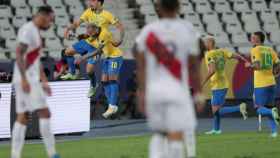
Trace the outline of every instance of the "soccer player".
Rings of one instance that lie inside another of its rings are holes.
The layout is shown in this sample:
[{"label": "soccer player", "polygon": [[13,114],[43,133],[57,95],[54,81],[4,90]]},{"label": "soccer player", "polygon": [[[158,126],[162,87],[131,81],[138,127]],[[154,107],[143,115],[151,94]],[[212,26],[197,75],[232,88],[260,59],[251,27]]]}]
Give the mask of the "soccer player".
[{"label": "soccer player", "polygon": [[278,109],[275,107],[271,109],[264,106],[273,106],[274,104],[276,83],[274,75],[280,75],[278,74],[273,74],[273,70],[274,71],[279,73],[280,66],[280,62],[276,52],[270,47],[264,45],[265,35],[261,32],[254,32],[251,37],[251,42],[253,46],[251,50],[251,60],[252,64],[246,62],[246,66],[252,68],[254,71],[254,94],[255,108],[257,109],[257,113],[262,116],[268,116],[270,123],[272,132],[271,137],[277,137],[278,133],[277,132],[277,124],[279,124],[279,120]]},{"label": "soccer player", "polygon": [[205,46],[206,44],[207,51],[205,55],[205,62],[207,66],[208,70],[208,72],[206,76],[206,78],[203,83],[203,87],[207,82],[209,80],[211,80],[211,85],[212,95],[211,102],[212,108],[212,112],[214,116],[213,123],[213,129],[205,134],[211,134],[209,135],[216,134],[221,134],[220,123],[221,117],[224,115],[231,113],[240,112],[245,120],[247,117],[246,104],[244,103],[239,104],[241,105],[223,107],[225,103],[225,99],[229,85],[227,77],[226,78],[225,68],[227,60],[232,59],[240,59],[246,62],[248,61],[243,57],[242,56],[237,54],[238,53],[233,53],[225,49],[222,49],[216,48],[215,40],[213,36],[208,36],[206,39]]},{"label": "soccer player", "polygon": [[[78,27],[83,23],[94,23],[101,27],[102,29],[106,29],[109,30],[109,25],[113,25],[118,29],[120,33],[120,37],[119,39],[114,41],[114,46],[118,46],[122,43],[124,36],[124,28],[120,21],[109,12],[103,9],[104,0],[89,0],[90,9],[89,7],[81,16],[79,20],[77,20],[66,29],[65,34],[65,38],[68,38],[70,30],[76,29]],[[92,52],[96,49],[91,45],[90,44],[90,39],[88,39],[80,41],[72,46],[73,47],[66,50],[66,54],[73,54],[77,53],[82,54],[86,54],[86,52]],[[95,79],[94,69],[96,61],[93,59],[89,59],[88,62],[87,69],[88,77],[90,78],[91,82],[91,86],[88,95],[88,97],[92,97],[95,93],[97,87],[95,82],[96,78]],[[69,57],[68,60],[68,64],[70,69],[70,73],[63,77],[64,79],[71,78],[75,79],[74,74],[75,74],[74,57]]]},{"label": "soccer player", "polygon": [[54,136],[51,131],[50,119],[51,115],[46,101],[46,95],[51,96],[51,90],[48,84],[48,81],[44,73],[40,60],[42,44],[41,37],[39,33],[40,30],[47,30],[51,25],[54,19],[54,14],[52,8],[48,6],[39,7],[38,11],[31,21],[23,25],[19,30],[17,40],[18,40],[18,44],[16,52],[16,61],[14,69],[13,82],[16,94],[16,106],[17,118],[13,128],[12,137],[12,141],[11,158],[20,158],[22,150],[24,143],[28,120],[27,112],[36,112],[39,118],[40,132],[48,154],[48,158],[59,158],[55,148],[55,140]]},{"label": "soccer player", "polygon": [[[109,104],[108,108],[105,113],[104,112],[102,117],[107,118],[114,114],[118,111],[118,105],[117,107],[119,92],[119,87],[118,83],[120,70],[123,62],[122,51],[117,47],[114,39],[112,35],[108,30],[101,27],[98,27],[96,24],[92,23],[88,25],[88,34],[90,37],[91,41],[91,45],[92,45],[97,48],[104,46],[104,48],[102,48],[104,58],[102,62],[102,83],[105,91],[105,95]],[[87,58],[91,57],[96,54],[96,52],[92,53],[91,51],[89,54],[84,56],[83,58]]]},{"label": "soccer player", "polygon": [[204,98],[201,92],[200,79],[199,41],[199,34],[189,22],[178,19],[177,15],[180,3],[179,0],[156,0],[156,5],[160,20],[144,27],[144,28],[136,39],[136,43],[133,51],[136,57],[137,63],[138,93],[139,107],[146,112],[148,123],[153,132],[150,144],[150,158],[159,158],[163,157],[174,158],[184,158],[184,143],[186,143],[188,157],[192,158],[196,157],[195,142],[195,138],[196,120],[193,103],[188,84],[188,61],[192,66],[192,73],[194,93],[194,101],[201,108]]}]

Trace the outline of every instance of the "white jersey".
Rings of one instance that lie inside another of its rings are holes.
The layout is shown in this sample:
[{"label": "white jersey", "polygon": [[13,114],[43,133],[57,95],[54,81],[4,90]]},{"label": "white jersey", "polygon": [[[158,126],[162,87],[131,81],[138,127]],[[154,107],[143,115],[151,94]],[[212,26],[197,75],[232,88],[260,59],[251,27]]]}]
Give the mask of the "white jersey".
[{"label": "white jersey", "polygon": [[193,103],[189,101],[191,101],[188,82],[188,65],[187,60],[189,55],[198,55],[199,51],[198,41],[199,37],[199,33],[196,31],[191,23],[178,19],[163,19],[146,26],[139,35],[136,40],[137,46],[138,51],[145,53],[146,59],[146,87],[147,99],[149,102],[149,98],[155,101],[155,97],[160,97],[157,99],[172,100],[177,100],[186,103]]},{"label": "white jersey", "polygon": [[[31,21],[22,26],[19,30],[18,32],[17,41],[18,43],[22,43],[28,45],[28,47],[27,51],[24,56],[24,60],[26,64],[26,77],[30,84],[31,83],[35,83],[40,81],[40,63],[41,51],[42,43],[38,27]],[[14,83],[20,83],[21,81],[21,75],[17,64],[15,63],[14,69],[13,82]]]}]

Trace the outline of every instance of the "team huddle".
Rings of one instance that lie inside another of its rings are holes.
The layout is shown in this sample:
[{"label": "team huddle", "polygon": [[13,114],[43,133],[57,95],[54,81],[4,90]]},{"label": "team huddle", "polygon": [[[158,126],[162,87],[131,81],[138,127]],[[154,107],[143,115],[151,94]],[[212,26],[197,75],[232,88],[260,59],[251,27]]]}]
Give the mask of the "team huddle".
[{"label": "team huddle", "polygon": [[[213,129],[205,134],[221,134],[220,122],[223,115],[238,112],[242,114],[243,118],[247,120],[247,106],[244,102],[239,105],[223,107],[225,103],[225,99],[229,85],[225,71],[226,62],[230,59],[240,59],[244,61],[246,68],[254,69],[254,102],[258,114],[269,117],[273,137],[277,137],[277,126],[279,119],[277,107],[270,109],[266,107],[274,104],[275,90],[275,78],[280,72],[280,62],[275,51],[271,48],[263,45],[265,37],[261,32],[257,32],[252,35],[251,40],[254,46],[251,51],[251,62],[237,53],[216,47],[214,36],[208,35],[204,39],[191,23],[176,17],[180,6],[179,0],[156,0],[155,4],[160,20],[145,26],[137,38],[132,51],[135,56],[137,64],[138,94],[139,108],[146,114],[149,125],[153,132],[150,145],[150,158],[183,158],[185,150],[188,157],[192,158],[196,157],[196,130],[197,122],[194,110],[202,111],[205,101],[202,89],[210,79],[212,92],[211,102],[213,115]],[[27,121],[28,123],[27,112],[36,112],[39,117],[40,130],[49,158],[60,158],[55,148],[55,138],[51,131],[50,119],[51,115],[45,97],[51,95],[51,90],[40,62],[40,52],[42,45],[40,34],[40,30],[47,30],[51,25],[54,19],[54,12],[50,6],[42,6],[31,21],[21,27],[18,34],[18,46],[13,81],[16,93],[16,105],[17,117],[12,134],[12,145],[11,158],[20,158],[24,143]],[[104,0],[89,0],[89,8],[81,15],[80,19],[69,25],[65,31],[65,38],[70,38],[71,32],[82,24],[86,24],[86,31],[82,39],[69,48],[62,51],[68,66],[68,73],[60,78],[65,79],[76,79],[76,73],[75,60],[87,60],[87,72],[90,83],[88,96],[92,97],[100,85],[96,83],[95,69],[98,59],[102,64],[102,77],[101,85],[108,102],[108,110],[102,115],[105,119],[118,112],[119,76],[123,61],[122,51],[119,47],[122,43],[124,36],[124,27],[119,20],[109,12],[103,9]],[[208,72],[205,79],[201,83],[200,69],[201,53],[205,53],[204,59],[208,68]],[[120,34],[119,38],[114,37],[109,28],[110,24],[115,26]],[[189,91],[190,87],[188,83],[190,77],[192,81],[193,96]],[[81,59],[75,59],[74,54],[79,54]],[[188,70],[191,65],[192,73],[190,76]],[[206,47],[206,52],[200,47]]]}]

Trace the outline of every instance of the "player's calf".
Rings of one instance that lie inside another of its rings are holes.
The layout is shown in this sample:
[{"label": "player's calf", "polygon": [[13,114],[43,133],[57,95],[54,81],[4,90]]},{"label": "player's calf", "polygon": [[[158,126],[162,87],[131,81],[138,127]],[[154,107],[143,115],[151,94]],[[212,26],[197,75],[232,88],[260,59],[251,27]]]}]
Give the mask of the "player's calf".
[{"label": "player's calf", "polygon": [[168,157],[177,158],[182,158],[184,157],[183,142],[183,132],[171,132],[167,134],[168,142]]}]

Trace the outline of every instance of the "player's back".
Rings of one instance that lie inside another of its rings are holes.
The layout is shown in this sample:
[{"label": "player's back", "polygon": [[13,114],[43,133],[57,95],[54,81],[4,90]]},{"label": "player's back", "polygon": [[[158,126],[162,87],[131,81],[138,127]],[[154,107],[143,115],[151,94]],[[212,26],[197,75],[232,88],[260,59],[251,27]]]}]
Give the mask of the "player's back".
[{"label": "player's back", "polygon": [[251,49],[252,62],[256,61],[260,62],[260,66],[261,66],[260,70],[255,70],[254,73],[254,83],[255,87],[263,87],[273,85],[275,84],[275,79],[273,73],[273,66],[278,60],[277,54],[276,53],[271,47],[265,46],[257,46]]},{"label": "player's back", "polygon": [[146,58],[146,73],[147,93],[152,93],[167,98],[176,98],[181,95],[184,96],[189,95],[187,82],[188,76],[188,71],[187,69],[188,65],[187,61],[190,54],[197,55],[198,51],[198,34],[190,23],[181,20],[173,19],[164,19],[153,23],[145,27],[137,39],[138,49],[144,51]]},{"label": "player's back", "polygon": [[[42,45],[41,38],[39,32],[39,30],[32,21],[30,21],[22,26],[18,31],[17,42],[20,43],[27,45],[27,50],[25,54],[24,55],[24,59],[26,63],[26,76],[29,82],[36,82],[40,80],[40,57],[41,43]],[[16,65],[15,63],[13,81],[14,83],[21,82],[21,77],[17,63]]]}]

